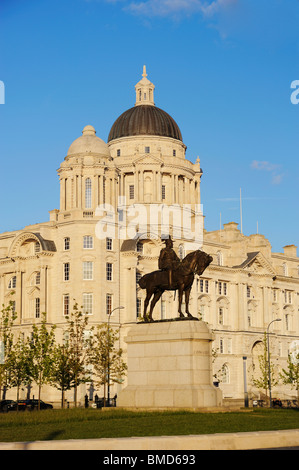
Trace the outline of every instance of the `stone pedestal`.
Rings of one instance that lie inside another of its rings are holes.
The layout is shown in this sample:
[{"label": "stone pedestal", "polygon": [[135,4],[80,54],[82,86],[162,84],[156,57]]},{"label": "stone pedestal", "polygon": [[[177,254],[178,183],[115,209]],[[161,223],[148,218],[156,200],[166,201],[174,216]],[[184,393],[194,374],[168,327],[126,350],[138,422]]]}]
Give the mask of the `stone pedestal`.
[{"label": "stone pedestal", "polygon": [[213,339],[212,334],[204,322],[186,319],[182,320],[159,321],[152,323],[140,323],[133,326],[125,339],[128,349],[128,385],[118,394],[117,405],[123,407],[159,409],[166,408],[196,408],[221,406],[222,402],[221,391],[212,385],[212,361],[211,346]]}]

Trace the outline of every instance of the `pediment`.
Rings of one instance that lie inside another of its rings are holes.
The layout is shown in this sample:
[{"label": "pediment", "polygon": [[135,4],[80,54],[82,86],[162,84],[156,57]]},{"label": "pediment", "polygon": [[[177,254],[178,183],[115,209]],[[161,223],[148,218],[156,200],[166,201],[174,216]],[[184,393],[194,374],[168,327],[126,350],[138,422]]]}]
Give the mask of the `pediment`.
[{"label": "pediment", "polygon": [[162,159],[153,155],[149,154],[144,154],[139,156],[131,163],[135,166],[142,165],[153,165],[158,166],[160,167],[164,165],[164,163]]},{"label": "pediment", "polygon": [[40,288],[36,286],[32,286],[27,289],[27,293],[29,296],[33,296],[31,295],[38,293],[39,295],[40,289]]},{"label": "pediment", "polygon": [[246,260],[239,266],[238,267],[243,269],[249,273],[253,274],[262,275],[268,275],[275,276],[276,274],[275,270],[269,262],[261,252],[256,252],[254,253],[249,253],[247,254],[248,256]]}]

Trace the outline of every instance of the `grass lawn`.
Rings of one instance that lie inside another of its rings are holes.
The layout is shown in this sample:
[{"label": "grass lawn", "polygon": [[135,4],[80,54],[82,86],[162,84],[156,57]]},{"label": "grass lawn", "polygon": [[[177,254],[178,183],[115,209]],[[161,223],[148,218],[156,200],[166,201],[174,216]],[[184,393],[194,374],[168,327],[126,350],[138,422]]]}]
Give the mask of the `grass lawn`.
[{"label": "grass lawn", "polygon": [[299,427],[299,410],[269,409],[256,409],[247,411],[231,412],[207,413],[184,411],[138,412],[115,409],[103,410],[88,409],[47,410],[28,412],[11,412],[7,414],[0,414],[0,442],[32,441],[41,440],[103,438],[145,436],[179,435],[221,433],[295,429]]}]

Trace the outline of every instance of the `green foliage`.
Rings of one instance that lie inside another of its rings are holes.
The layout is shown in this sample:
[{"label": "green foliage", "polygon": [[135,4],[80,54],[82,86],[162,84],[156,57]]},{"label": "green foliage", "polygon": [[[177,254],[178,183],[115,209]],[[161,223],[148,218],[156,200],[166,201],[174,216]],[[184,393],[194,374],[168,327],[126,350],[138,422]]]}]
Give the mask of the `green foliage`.
[{"label": "green foliage", "polygon": [[17,400],[19,396],[20,387],[31,385],[34,381],[38,386],[38,399],[40,403],[42,386],[50,384],[61,391],[61,402],[63,408],[65,391],[75,388],[75,407],[77,403],[77,390],[79,385],[91,380],[91,373],[87,366],[92,365],[96,378],[96,383],[106,387],[108,374],[110,377],[110,383],[120,383],[125,373],[126,365],[122,359],[122,349],[116,347],[116,343],[119,339],[119,330],[109,329],[107,324],[101,325],[94,336],[92,336],[94,328],[88,326],[88,316],[79,309],[77,304],[74,305],[73,310],[66,318],[67,322],[64,334],[64,344],[57,344],[55,335],[56,325],[47,324],[46,316],[44,312],[40,321],[32,325],[32,330],[26,340],[21,333],[16,340],[14,334],[17,315],[14,311],[14,305],[11,301],[7,307],[3,306],[0,318],[0,339],[4,346],[4,356],[3,364],[0,364],[0,386],[5,392],[8,387],[17,387]]},{"label": "green foliage", "polygon": [[53,372],[53,360],[55,340],[55,333],[56,325],[47,326],[46,318],[46,314],[42,314],[42,320],[40,324],[34,324],[32,327],[32,332],[29,347],[29,364],[30,376],[37,385],[39,390],[38,397],[40,403],[41,390],[42,386],[50,383]]},{"label": "green foliage", "polygon": [[8,371],[10,386],[17,388],[17,401],[19,398],[19,392],[22,385],[27,384],[31,382],[31,377],[30,373],[31,369],[30,364],[30,360],[31,356],[30,351],[30,346],[28,341],[25,342],[23,337],[21,334],[14,345],[6,362],[6,367]]},{"label": "green foliage", "polygon": [[265,391],[265,395],[267,396],[269,388],[269,358],[270,360],[271,386],[273,387],[278,384],[278,378],[276,372],[275,366],[271,363],[271,359],[270,352],[268,356],[268,352],[267,333],[265,331],[263,341],[263,354],[258,357],[259,361],[261,375],[258,378],[252,377],[252,382],[254,386]]},{"label": "green foliage", "polygon": [[3,388],[3,399],[6,391],[10,386],[10,370],[8,366],[10,362],[9,359],[11,355],[13,348],[14,337],[13,334],[13,326],[17,317],[17,315],[14,309],[14,305],[13,301],[9,301],[8,307],[2,306],[0,321],[0,340],[3,346],[4,353],[3,358],[3,364],[0,364],[0,392]]},{"label": "green foliage", "polygon": [[288,358],[287,369],[282,369],[282,374],[281,372],[280,376],[284,384],[290,384],[292,388],[294,388],[297,392],[297,402],[299,407],[299,354],[297,354],[296,358],[294,359],[293,360],[289,354]]},{"label": "green foliage", "polygon": [[93,371],[95,375],[97,385],[104,385],[104,398],[106,398],[106,388],[109,378],[109,383],[121,383],[125,374],[127,367],[122,358],[123,352],[121,348],[116,346],[116,344],[119,340],[119,329],[111,328],[107,322],[106,324],[99,325],[95,333],[91,339],[89,351],[89,359],[93,367]]},{"label": "green foliage", "polygon": [[[73,306],[73,310],[70,315],[66,317],[68,326],[65,332],[66,345],[68,349],[70,368],[71,372],[73,375],[73,379],[75,394],[75,406],[77,406],[77,391],[80,384],[90,380],[90,375],[87,369],[87,361],[90,344],[89,339],[86,335],[88,326],[88,315],[83,313],[78,307],[77,303]],[[93,329],[92,327],[89,331],[90,333]]]},{"label": "green foliage", "polygon": [[61,391],[61,407],[64,408],[65,396],[65,391],[69,390],[74,387],[75,383],[75,375],[74,371],[72,367],[72,362],[68,345],[59,345],[61,344],[55,346],[53,357],[53,369],[51,379],[51,385]]}]

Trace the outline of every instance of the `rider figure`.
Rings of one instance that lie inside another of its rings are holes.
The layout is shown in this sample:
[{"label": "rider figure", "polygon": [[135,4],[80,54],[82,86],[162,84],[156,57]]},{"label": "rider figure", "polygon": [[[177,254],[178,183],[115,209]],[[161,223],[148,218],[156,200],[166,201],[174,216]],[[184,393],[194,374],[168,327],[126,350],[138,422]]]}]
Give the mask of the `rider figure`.
[{"label": "rider figure", "polygon": [[172,273],[173,269],[175,269],[180,262],[179,258],[173,249],[173,242],[170,236],[164,240],[166,247],[162,249],[160,253],[158,265],[159,269],[166,271],[168,271],[168,275],[169,287],[171,287],[172,283]]}]

